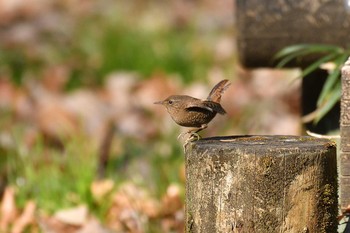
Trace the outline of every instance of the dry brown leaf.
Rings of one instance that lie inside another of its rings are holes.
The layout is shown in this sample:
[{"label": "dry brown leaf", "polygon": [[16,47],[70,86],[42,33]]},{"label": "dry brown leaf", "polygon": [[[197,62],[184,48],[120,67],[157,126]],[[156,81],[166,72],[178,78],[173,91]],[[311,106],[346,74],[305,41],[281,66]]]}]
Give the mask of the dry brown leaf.
[{"label": "dry brown leaf", "polygon": [[85,223],[86,223],[88,215],[88,210],[86,206],[85,205],[81,205],[73,208],[60,210],[55,213],[54,216],[57,219],[63,223],[75,226],[81,226]]},{"label": "dry brown leaf", "polygon": [[166,194],[163,196],[162,201],[162,212],[161,227],[162,225],[163,232],[179,232],[179,233],[184,231],[184,206],[180,196],[181,192],[180,188],[177,184],[173,184],[168,187]]},{"label": "dry brown leaf", "polygon": [[93,218],[94,219],[90,219],[87,223],[83,225],[81,229],[80,229],[75,233],[110,233],[112,232],[108,230],[104,227],[103,227],[99,221]]},{"label": "dry brown leaf", "polygon": [[74,92],[62,98],[62,104],[64,107],[74,118],[79,119],[79,124],[84,130],[88,135],[99,141],[102,137],[105,131],[105,127],[106,123],[110,117],[111,110],[101,99],[97,92],[81,89]]},{"label": "dry brown leaf", "polygon": [[35,202],[31,200],[29,200],[26,204],[25,208],[24,208],[23,212],[19,218],[14,222],[11,232],[14,233],[20,233],[24,231],[24,229],[34,221],[34,217],[36,206]]},{"label": "dry brown leaf", "polygon": [[47,100],[38,107],[36,115],[36,119],[40,129],[47,135],[55,138],[59,138],[66,137],[73,134],[77,129],[77,124],[76,120],[72,114],[65,109],[62,105],[59,100],[53,100],[51,101]]},{"label": "dry brown leaf", "polygon": [[54,217],[42,216],[41,215],[39,219],[38,217],[38,225],[40,226],[41,232],[48,233],[76,233],[80,226],[75,226],[63,223]]},{"label": "dry brown leaf", "polygon": [[130,209],[124,209],[119,216],[119,219],[123,226],[128,232],[135,233],[141,233],[145,232],[144,229],[142,220],[142,216],[136,210]]},{"label": "dry brown leaf", "polygon": [[151,198],[145,190],[131,183],[127,183],[122,185],[119,189],[114,195],[112,207],[110,209],[107,216],[107,220],[108,224],[113,230],[125,232],[144,232],[145,226],[148,223],[149,219],[158,216],[159,210],[159,204],[156,199]]},{"label": "dry brown leaf", "polygon": [[164,74],[160,73],[156,73],[150,78],[141,82],[139,82],[134,91],[132,97],[132,102],[135,106],[139,106],[145,109],[150,109],[150,110],[165,114],[164,111],[159,111],[160,108],[153,104],[156,101],[164,99],[170,95],[173,94],[179,93],[179,82],[176,78],[172,78]]},{"label": "dry brown leaf", "polygon": [[33,108],[33,104],[31,101],[27,92],[23,90],[19,89],[14,97],[12,101],[12,107],[17,115],[18,116],[23,119],[29,120],[32,119],[34,112],[35,114],[35,109]]},{"label": "dry brown leaf", "polygon": [[178,185],[172,184],[167,189],[167,191],[165,195],[163,196],[162,201],[162,214],[165,215],[170,215],[176,213],[176,211],[182,209],[183,205],[183,203],[180,196],[180,188]]},{"label": "dry brown leaf", "polygon": [[12,83],[10,82],[10,78],[8,78],[0,77],[0,107],[3,108],[12,108],[12,103],[14,98],[16,94],[16,89]]},{"label": "dry brown leaf", "polygon": [[142,141],[146,141],[156,135],[157,131],[157,128],[155,122],[150,120],[147,113],[143,111],[140,111],[136,110],[134,111],[127,112],[122,116],[120,117],[117,123],[118,123],[118,128],[121,133],[127,136],[133,137],[138,139]]},{"label": "dry brown leaf", "polygon": [[164,232],[172,232],[183,233],[184,231],[184,210],[182,209],[183,210],[178,210],[174,215],[170,217],[166,217],[162,219],[161,223],[163,231]]},{"label": "dry brown leaf", "polygon": [[101,201],[107,194],[111,192],[114,187],[114,181],[110,179],[107,179],[103,180],[99,180],[92,182],[91,187],[90,185],[90,190],[94,199],[97,201]]},{"label": "dry brown leaf", "polygon": [[15,221],[17,214],[17,210],[15,202],[15,191],[13,187],[8,186],[5,190],[3,196],[1,204],[1,211],[0,228],[2,231],[7,232],[8,226]]},{"label": "dry brown leaf", "polygon": [[59,65],[55,65],[57,66],[52,66],[47,68],[44,70],[42,82],[46,89],[52,92],[56,93],[61,92],[64,88],[69,78],[69,71],[67,66]]},{"label": "dry brown leaf", "polygon": [[107,95],[107,100],[110,104],[113,110],[114,114],[118,115],[132,108],[132,105],[130,104],[131,96],[131,91],[135,86],[138,78],[135,73],[111,73],[107,78],[105,83],[105,87]]}]

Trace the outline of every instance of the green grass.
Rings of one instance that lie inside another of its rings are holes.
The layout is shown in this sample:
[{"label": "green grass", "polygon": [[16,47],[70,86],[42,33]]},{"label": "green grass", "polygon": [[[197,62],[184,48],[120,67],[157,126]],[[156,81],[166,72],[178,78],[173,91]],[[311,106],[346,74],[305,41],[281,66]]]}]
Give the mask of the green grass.
[{"label": "green grass", "polygon": [[194,43],[195,32],[190,28],[180,31],[174,31],[170,30],[157,32],[148,32],[125,26],[118,24],[93,25],[100,28],[100,32],[96,34],[97,29],[88,27],[83,30],[77,38],[81,41],[77,46],[78,54],[82,55],[81,59],[86,64],[81,64],[84,68],[85,76],[94,76],[100,83],[109,73],[117,71],[130,71],[139,73],[143,77],[148,77],[154,73],[161,72],[168,74],[176,73],[186,82],[203,77],[212,61],[210,48],[204,43]]},{"label": "green grass", "polygon": [[[8,185],[16,187],[16,200],[19,207],[23,207],[29,199],[34,199],[40,210],[50,214],[62,209],[84,204],[88,206],[91,212],[97,216],[103,221],[111,204],[112,198],[96,202],[93,198],[90,191],[90,187],[95,178],[97,162],[97,150],[90,142],[88,137],[79,135],[64,140],[64,150],[49,147],[40,139],[30,148],[24,146],[24,130],[20,124],[13,129],[12,134],[15,143],[15,147],[11,149],[0,148],[3,155],[0,166],[6,169]],[[117,189],[120,183],[131,182],[147,190],[154,197],[161,199],[170,184],[178,184],[184,186],[180,176],[180,168],[184,161],[181,144],[174,142],[170,147],[167,154],[158,151],[160,144],[166,144],[170,141],[165,138],[155,143],[146,144],[133,140],[123,144],[124,148],[122,154],[112,154],[107,168],[107,178],[115,180]],[[141,163],[148,167],[148,173],[141,172],[138,168]]]},{"label": "green grass", "polygon": [[18,146],[13,150],[7,153],[7,162],[9,183],[13,185],[17,188],[17,199],[19,205],[22,206],[30,199],[34,199],[37,203],[39,208],[51,213],[56,210],[84,203],[92,206],[93,204],[90,192],[90,185],[94,178],[95,172],[95,167],[94,150],[89,145],[84,138],[78,138],[70,140],[66,142],[64,151],[45,147],[40,140],[36,143],[32,149],[26,151],[21,145],[20,136],[15,136]]},{"label": "green grass", "polygon": [[67,43],[62,43],[61,38],[52,36],[43,38],[35,43],[39,45],[27,44],[19,45],[15,48],[10,48],[0,45],[0,72],[10,77],[14,83],[21,85],[24,78],[28,76],[40,79],[42,70],[53,65],[63,65],[70,69],[70,78],[66,89],[73,89],[82,85],[94,85],[102,83],[108,74],[118,71],[127,71],[136,72],[146,78],[157,72],[162,72],[168,74],[177,74],[185,82],[201,79],[206,76],[208,70],[213,63],[211,43],[199,37],[197,32],[190,27],[180,30],[164,30],[155,32],[145,31],[135,27],[126,26],[121,22],[110,21],[103,17],[95,21],[91,20],[75,29]]}]

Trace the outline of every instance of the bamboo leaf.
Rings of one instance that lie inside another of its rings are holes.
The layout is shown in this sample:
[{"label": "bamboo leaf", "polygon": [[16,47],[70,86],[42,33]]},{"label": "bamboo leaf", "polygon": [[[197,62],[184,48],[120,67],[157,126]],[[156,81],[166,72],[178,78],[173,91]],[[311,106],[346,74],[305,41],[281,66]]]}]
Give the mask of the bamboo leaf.
[{"label": "bamboo leaf", "polygon": [[335,69],[329,74],[326,81],[323,86],[322,90],[318,99],[317,104],[318,108],[320,106],[323,101],[324,103],[325,98],[329,93],[332,87],[339,81],[340,75],[340,69],[346,60],[348,56],[347,54],[344,54],[342,55],[333,62],[337,65],[336,66]]},{"label": "bamboo leaf", "polygon": [[298,52],[302,50],[306,50],[304,49],[308,47],[304,44],[299,44],[301,45],[295,45],[289,46],[285,48],[284,48],[277,53],[274,57],[274,59],[279,59],[286,56],[297,53]]},{"label": "bamboo leaf", "polygon": [[307,67],[302,71],[301,77],[305,77],[316,70],[320,68],[321,64],[328,62],[335,62],[336,68],[331,72],[329,74],[320,94],[319,98],[317,102],[317,108],[309,117],[309,121],[313,119],[315,124],[320,121],[339,100],[341,95],[341,83],[339,78],[340,72],[341,67],[346,60],[349,55],[349,51],[337,46],[320,44],[300,44],[298,45],[293,45],[285,48],[280,51],[274,56],[274,60],[279,60],[277,67],[283,67],[294,59],[296,59],[315,54],[320,54],[323,56],[317,60]]},{"label": "bamboo leaf", "polygon": [[280,68],[284,66],[292,60],[296,58],[317,53],[342,53],[343,49],[336,46],[329,45],[313,44],[301,44],[299,45],[295,45],[289,46],[285,48],[280,51],[274,56],[273,60],[280,60],[276,66]]},{"label": "bamboo leaf", "polygon": [[318,108],[316,117],[314,121],[315,125],[316,124],[327,114],[340,99],[341,95],[341,86],[340,81],[337,86],[330,92],[329,97],[324,103],[323,105]]},{"label": "bamboo leaf", "polygon": [[313,53],[319,53],[332,52],[336,52],[341,53],[343,49],[342,49],[339,47],[331,45],[315,44],[297,44],[299,45],[295,45],[289,46],[279,51],[274,57],[274,59],[279,59],[283,57],[285,57],[292,54],[299,53],[300,51],[304,51],[310,54]]},{"label": "bamboo leaf", "polygon": [[276,66],[276,67],[281,68],[285,66],[287,64],[294,59],[301,57],[305,55],[308,55],[309,53],[309,51],[301,50],[303,51],[300,51],[287,55],[279,61],[277,65]]},{"label": "bamboo leaf", "polygon": [[306,76],[317,69],[318,69],[321,64],[332,60],[333,59],[339,55],[336,53],[332,53],[327,55],[323,57],[322,57],[310,65],[302,71],[302,76],[304,77]]}]

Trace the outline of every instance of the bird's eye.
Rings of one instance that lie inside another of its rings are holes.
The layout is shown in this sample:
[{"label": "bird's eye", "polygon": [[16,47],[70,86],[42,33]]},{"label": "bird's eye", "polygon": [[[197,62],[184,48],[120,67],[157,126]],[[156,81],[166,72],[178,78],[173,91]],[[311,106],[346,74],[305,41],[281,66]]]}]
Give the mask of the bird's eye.
[{"label": "bird's eye", "polygon": [[170,104],[173,104],[173,102],[174,101],[170,100],[169,99],[168,104],[172,105]]}]

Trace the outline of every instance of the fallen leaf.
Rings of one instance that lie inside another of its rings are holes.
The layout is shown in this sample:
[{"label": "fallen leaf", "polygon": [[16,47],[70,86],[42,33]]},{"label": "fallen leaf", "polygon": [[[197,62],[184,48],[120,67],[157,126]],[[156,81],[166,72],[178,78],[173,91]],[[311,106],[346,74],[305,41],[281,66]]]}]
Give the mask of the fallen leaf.
[{"label": "fallen leaf", "polygon": [[110,112],[110,108],[101,100],[99,95],[95,92],[88,90],[81,89],[73,92],[66,96],[62,98],[62,103],[64,107],[74,118],[79,119],[79,124],[89,136],[91,136],[96,140],[100,140],[104,132],[105,123],[109,117]]},{"label": "fallen leaf", "polygon": [[104,179],[106,180],[98,180],[93,182],[90,187],[90,190],[94,199],[98,201],[101,201],[107,194],[111,192],[114,187],[114,183],[113,180],[109,179]]},{"label": "fallen leaf", "polygon": [[116,115],[124,112],[129,110],[132,106],[130,105],[131,93],[132,90],[135,86],[138,79],[137,75],[134,73],[124,73],[118,72],[120,73],[112,73],[106,78],[105,87],[107,95],[108,101],[110,103],[113,110]]},{"label": "fallen leaf", "polygon": [[179,89],[180,83],[178,79],[170,77],[162,73],[157,73],[148,79],[138,83],[132,94],[132,103],[136,106],[151,110],[151,111],[155,111],[165,115],[165,112],[160,110],[159,106],[152,104],[156,101],[162,100],[169,96],[169,95],[179,93]]},{"label": "fallen leaf", "polygon": [[37,218],[37,221],[41,231],[39,232],[48,233],[76,233],[78,229],[82,228],[79,226],[75,226],[64,223],[60,221],[54,217],[45,216],[41,216]]},{"label": "fallen leaf", "polygon": [[59,65],[55,65],[57,66],[51,66],[44,69],[43,73],[42,82],[46,89],[52,92],[62,92],[69,78],[69,71],[67,67],[68,66]]},{"label": "fallen leaf", "polygon": [[15,202],[15,191],[13,187],[8,186],[5,190],[1,204],[1,210],[0,229],[5,232],[6,232],[8,228],[9,224],[13,223],[13,222],[16,218],[17,214],[17,210]]},{"label": "fallen leaf", "polygon": [[33,223],[34,219],[35,209],[36,209],[36,205],[34,201],[31,200],[27,202],[23,212],[19,218],[14,222],[11,233],[19,233],[23,232],[26,227],[32,223]]},{"label": "fallen leaf", "polygon": [[167,191],[165,195],[163,196],[162,201],[162,214],[165,215],[170,215],[175,213],[175,212],[183,207],[183,204],[180,195],[180,187],[174,183],[167,188]]},{"label": "fallen leaf", "polygon": [[88,214],[88,210],[86,206],[85,205],[81,205],[79,206],[74,208],[66,209],[61,210],[55,213],[54,216],[55,218],[64,223],[76,226],[82,226],[87,220]]},{"label": "fallen leaf", "polygon": [[111,233],[111,231],[102,226],[100,222],[95,219],[92,219],[87,222],[87,223],[83,225],[81,229],[80,229],[75,233]]},{"label": "fallen leaf", "polygon": [[107,223],[112,229],[116,231],[137,233],[138,232],[143,232],[150,218],[158,216],[159,210],[159,203],[153,198],[151,198],[145,190],[131,183],[126,183],[120,186],[118,191],[114,195],[113,199],[113,203],[111,207],[108,212],[107,219]]}]

